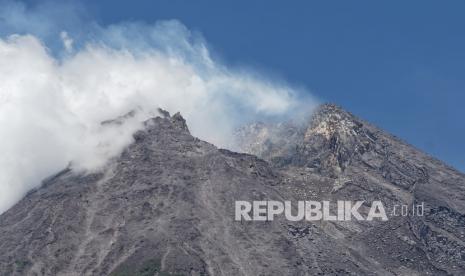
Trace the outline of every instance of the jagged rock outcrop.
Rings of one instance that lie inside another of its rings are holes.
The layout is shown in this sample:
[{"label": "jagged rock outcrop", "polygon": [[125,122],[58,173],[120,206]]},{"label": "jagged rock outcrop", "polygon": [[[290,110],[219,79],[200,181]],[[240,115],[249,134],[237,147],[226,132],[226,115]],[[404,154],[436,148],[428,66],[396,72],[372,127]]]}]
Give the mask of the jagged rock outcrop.
[{"label": "jagged rock outcrop", "polygon": [[[414,206],[424,203],[424,216],[395,216],[384,224],[374,225],[356,223],[342,224],[335,222],[335,235],[351,239],[350,246],[365,247],[364,251],[381,263],[389,263],[400,270],[392,269],[393,273],[410,275],[445,274],[462,275],[465,269],[465,176],[461,173],[407,144],[334,105],[328,104],[320,107],[313,116],[309,125],[299,126],[290,124],[259,124],[242,128],[238,133],[244,151],[262,157],[275,167],[289,176],[291,187],[299,197],[306,198],[310,194],[319,199],[324,198],[335,200],[365,200],[369,202],[380,199],[387,204],[390,213],[399,211],[392,209],[403,205]],[[300,186],[291,181],[297,178],[307,179]],[[292,128],[290,139],[286,140],[284,133]],[[423,265],[434,267],[438,271],[424,270]],[[276,132],[280,140],[276,143]]]},{"label": "jagged rock outcrop", "polygon": [[[0,275],[463,275],[465,271],[465,181],[464,175],[333,105],[323,105],[307,125],[258,123],[244,128],[238,134],[244,154],[217,148],[190,135],[186,122],[179,113],[171,116],[167,113],[145,122],[145,129],[134,134],[134,141],[122,154],[101,171],[83,174],[67,169],[44,181],[42,187],[29,193],[22,201],[0,216]],[[289,222],[282,217],[268,222],[234,221],[234,201],[239,200],[353,200],[377,200],[383,200],[388,209],[396,205],[425,203],[425,216],[390,216],[388,221],[315,221]]]}]

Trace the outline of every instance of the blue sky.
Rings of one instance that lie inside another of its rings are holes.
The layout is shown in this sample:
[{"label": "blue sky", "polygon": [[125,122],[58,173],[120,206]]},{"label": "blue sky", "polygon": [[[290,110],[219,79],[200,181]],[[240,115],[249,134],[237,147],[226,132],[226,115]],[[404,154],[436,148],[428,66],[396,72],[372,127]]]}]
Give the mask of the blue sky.
[{"label": "blue sky", "polygon": [[[230,66],[251,66],[272,75],[279,76],[291,83],[304,86],[315,95],[325,101],[337,103],[357,115],[400,137],[419,148],[465,172],[465,125],[463,121],[465,117],[465,51],[465,1],[290,1],[138,1],[81,1],[82,13],[103,25],[129,21],[154,22],[161,19],[178,19],[190,29],[202,33],[211,48]],[[38,1],[28,1],[33,5]]]}]

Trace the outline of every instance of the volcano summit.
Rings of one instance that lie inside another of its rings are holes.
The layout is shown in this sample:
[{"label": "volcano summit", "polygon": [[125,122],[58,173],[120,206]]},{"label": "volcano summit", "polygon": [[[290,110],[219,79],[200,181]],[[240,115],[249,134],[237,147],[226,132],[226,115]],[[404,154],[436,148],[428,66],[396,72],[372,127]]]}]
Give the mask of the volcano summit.
[{"label": "volcano summit", "polygon": [[[47,179],[18,203],[0,216],[0,275],[465,275],[465,175],[336,106],[327,104],[320,107],[306,124],[280,123],[255,123],[239,129],[236,134],[240,153],[218,148],[191,135],[184,119],[179,113],[172,116],[167,113],[144,122],[144,129],[134,133],[134,142],[100,171],[84,173],[66,169]],[[373,201],[382,201],[389,220],[311,221],[289,221],[280,215],[271,221],[235,221],[235,201],[364,201],[358,210],[365,218]],[[394,216],[392,212],[397,206],[415,206],[424,205],[423,215]]]}]

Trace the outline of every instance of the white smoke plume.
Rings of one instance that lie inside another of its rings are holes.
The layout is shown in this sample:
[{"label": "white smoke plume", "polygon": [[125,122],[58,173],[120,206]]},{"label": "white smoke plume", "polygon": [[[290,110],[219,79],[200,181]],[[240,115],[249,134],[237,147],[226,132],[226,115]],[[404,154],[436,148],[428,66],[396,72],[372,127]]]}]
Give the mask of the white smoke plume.
[{"label": "white smoke plume", "polygon": [[[4,2],[9,4],[8,16],[0,11],[0,123],[0,214],[8,209],[33,188],[38,187],[42,180],[71,164],[74,169],[92,170],[104,165],[109,158],[117,156],[132,140],[132,134],[142,126],[141,122],[149,118],[159,106],[173,113],[179,111],[184,116],[193,135],[210,142],[220,147],[233,147],[232,133],[235,128],[248,121],[287,118],[304,114],[312,110],[318,103],[309,94],[283,83],[273,81],[250,70],[231,69],[212,58],[205,42],[199,34],[194,34],[178,21],[164,21],[153,24],[129,23],[102,27],[94,23],[86,26],[89,36],[76,39],[73,34],[80,34],[75,30],[56,29],[60,22],[41,22],[38,30],[28,23],[27,16],[40,22],[41,14],[31,14],[24,5],[13,2]],[[137,110],[136,116],[119,126],[102,126],[101,122],[124,114],[132,110]],[[53,38],[62,43],[61,49],[53,43]]]}]

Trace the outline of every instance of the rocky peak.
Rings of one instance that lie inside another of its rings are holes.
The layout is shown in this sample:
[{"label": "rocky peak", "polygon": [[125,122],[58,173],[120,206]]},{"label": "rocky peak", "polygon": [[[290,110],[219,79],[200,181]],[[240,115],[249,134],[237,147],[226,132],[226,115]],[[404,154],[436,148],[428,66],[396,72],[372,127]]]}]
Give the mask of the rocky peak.
[{"label": "rocky peak", "polygon": [[149,119],[144,122],[145,131],[150,131],[152,129],[161,127],[165,129],[179,130],[186,133],[190,133],[187,125],[186,121],[178,111],[172,117],[169,112],[160,108],[159,107],[158,112],[160,116],[155,116]]},{"label": "rocky peak", "polygon": [[320,107],[312,117],[309,127],[306,129],[302,145],[300,149],[300,154],[304,155],[306,160],[313,160],[310,165],[314,165],[321,169],[336,173],[344,171],[347,166],[355,159],[377,147],[377,139],[376,130],[350,113],[335,105],[331,104],[325,104]]},{"label": "rocky peak", "polygon": [[189,132],[188,127],[186,121],[178,111],[177,113],[172,116],[171,118],[171,122],[172,122],[179,128],[188,132]]},{"label": "rocky peak", "polygon": [[375,133],[360,120],[348,112],[333,104],[322,104],[305,124],[296,124],[291,122],[272,124],[263,123],[250,125],[239,130],[238,140],[242,151],[257,155],[279,166],[293,166],[313,168],[334,175],[343,172],[354,156],[362,154],[375,147],[377,138]]},{"label": "rocky peak", "polygon": [[358,134],[358,130],[364,125],[351,114],[345,111],[341,108],[333,104],[325,104],[320,106],[311,119],[310,125],[307,130],[305,134],[305,139],[309,139],[311,136],[320,135],[324,137],[329,140],[335,135],[347,138],[351,136],[355,136]]}]

